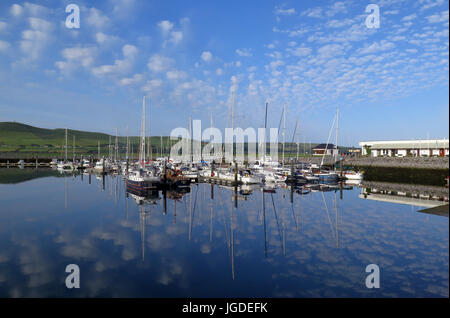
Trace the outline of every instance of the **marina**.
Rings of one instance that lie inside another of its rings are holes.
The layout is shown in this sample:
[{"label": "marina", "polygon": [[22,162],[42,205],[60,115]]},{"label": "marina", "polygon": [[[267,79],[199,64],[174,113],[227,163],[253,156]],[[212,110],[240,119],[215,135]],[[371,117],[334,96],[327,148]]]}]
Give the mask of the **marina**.
[{"label": "marina", "polygon": [[93,302],[104,308],[130,308],[177,317],[185,313],[232,317],[254,312],[282,318],[306,309],[327,308],[334,312],[343,304],[347,314],[361,298],[367,307],[386,312],[377,302],[386,298],[406,308],[403,299],[449,300],[449,29],[448,0],[392,1],[366,3],[359,1],[190,1],[84,0],[79,3],[54,0],[0,0],[0,302],[19,308],[36,308],[45,302],[52,309],[59,302],[71,310]]}]

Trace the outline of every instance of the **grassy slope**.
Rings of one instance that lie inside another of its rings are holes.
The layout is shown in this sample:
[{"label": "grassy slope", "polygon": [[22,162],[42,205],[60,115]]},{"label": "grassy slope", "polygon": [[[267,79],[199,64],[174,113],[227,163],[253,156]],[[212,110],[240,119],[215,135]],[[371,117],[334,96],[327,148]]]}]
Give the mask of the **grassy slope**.
[{"label": "grassy slope", "polygon": [[[0,158],[2,153],[17,154],[20,158],[20,154],[39,154],[39,156],[47,156],[51,157],[56,156],[61,157],[63,156],[65,141],[65,129],[49,129],[39,128],[20,123],[12,122],[0,122]],[[102,155],[106,155],[110,152],[108,147],[110,135],[101,133],[72,130],[68,129],[68,156],[72,157],[73,136],[75,136],[75,153],[85,155],[90,154],[97,155],[99,140]],[[161,141],[159,136],[151,137],[152,153],[159,154]],[[286,143],[286,157],[295,155],[297,146],[294,144]],[[139,137],[130,137],[133,153],[136,154],[138,149]],[[124,153],[126,146],[126,137],[118,137],[120,153]],[[305,150],[309,151],[310,144],[306,144],[305,149],[301,143],[299,148],[301,153]],[[168,150],[168,137],[163,137],[164,148]],[[115,136],[111,136],[111,144],[113,145],[115,140]],[[176,141],[170,141],[172,145]],[[279,153],[282,149],[280,144]],[[313,147],[318,144],[312,144]]]},{"label": "grassy slope", "polygon": [[[65,143],[65,129],[47,129],[39,128],[19,123],[9,122],[0,122],[0,152],[37,153],[60,154],[63,152]],[[86,154],[88,153],[97,154],[98,148],[98,142],[100,141],[101,153],[108,153],[109,135],[102,133],[88,132],[68,129],[68,152],[69,156],[72,154],[73,136],[75,136],[76,154]],[[138,148],[138,137],[129,137],[135,154]],[[126,146],[126,137],[119,137],[119,149],[124,150]],[[151,144],[156,152],[155,146],[160,144],[160,137],[151,137]],[[111,144],[114,144],[115,136],[111,136]],[[163,143],[167,145],[167,137],[163,137]]]}]

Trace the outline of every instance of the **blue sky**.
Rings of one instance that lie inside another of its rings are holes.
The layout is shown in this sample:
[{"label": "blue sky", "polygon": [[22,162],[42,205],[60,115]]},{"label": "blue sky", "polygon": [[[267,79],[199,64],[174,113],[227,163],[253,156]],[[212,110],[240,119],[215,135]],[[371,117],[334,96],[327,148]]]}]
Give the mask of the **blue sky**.
[{"label": "blue sky", "polygon": [[[338,104],[341,112],[339,137],[342,144],[355,145],[361,140],[431,138],[448,138],[449,124],[449,80],[448,76],[449,28],[448,1],[438,0],[400,1],[259,1],[149,1],[127,0],[83,1],[44,1],[35,2],[0,1],[0,121],[17,121],[48,128],[67,128],[115,133],[116,126],[123,135],[128,124],[130,134],[139,134],[142,96],[146,95],[149,101],[149,122],[151,135],[169,134],[173,128],[187,125],[189,116],[203,120],[204,126],[209,126],[211,112],[216,127],[226,127],[231,101],[231,88],[236,85],[235,125],[243,128],[263,126],[265,101],[269,101],[269,126],[278,127],[283,103],[287,105],[287,139],[291,139],[296,120],[300,118],[300,140],[316,142],[325,142]],[[65,28],[65,6],[70,3],[76,3],[81,9],[79,30]],[[380,28],[366,28],[366,7],[371,2],[380,7]]]}]

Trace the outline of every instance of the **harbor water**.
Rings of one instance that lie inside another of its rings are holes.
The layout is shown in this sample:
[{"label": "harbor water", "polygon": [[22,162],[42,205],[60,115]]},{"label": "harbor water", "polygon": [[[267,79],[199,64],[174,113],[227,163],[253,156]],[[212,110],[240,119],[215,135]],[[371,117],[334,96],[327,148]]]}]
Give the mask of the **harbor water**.
[{"label": "harbor water", "polygon": [[[449,229],[448,216],[425,213],[421,210],[448,202],[448,193],[443,197],[394,200],[398,195],[370,190],[361,185],[343,185],[307,188],[244,186],[237,188],[201,183],[179,191],[151,192],[145,197],[126,192],[125,180],[119,175],[61,174],[50,169],[2,169],[0,175],[0,297],[449,297]],[[66,267],[75,263],[80,269],[80,288],[66,288]],[[366,288],[366,266],[376,264],[380,271],[380,288]]]}]

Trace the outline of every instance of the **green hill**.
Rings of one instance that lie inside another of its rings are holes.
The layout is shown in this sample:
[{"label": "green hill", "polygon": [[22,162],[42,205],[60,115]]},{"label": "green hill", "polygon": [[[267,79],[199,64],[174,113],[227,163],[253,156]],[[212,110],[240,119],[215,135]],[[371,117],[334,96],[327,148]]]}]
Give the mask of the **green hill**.
[{"label": "green hill", "polygon": [[[16,122],[0,122],[0,159],[11,159],[16,158],[23,159],[39,157],[40,158],[63,158],[65,146],[65,129],[50,129],[40,128]],[[108,156],[111,142],[111,149],[114,149],[115,136],[102,133],[83,131],[68,129],[68,157],[71,158],[74,151],[78,159],[81,155],[85,157],[91,155],[97,158],[98,152],[98,144],[100,141],[100,150],[101,156]],[[151,152],[155,158],[161,154],[161,136],[150,137]],[[139,137],[129,137],[130,141],[129,155],[136,158],[139,145]],[[170,146],[177,142],[175,140],[171,140],[166,136],[162,136],[163,151],[163,155],[167,155],[170,150]],[[287,142],[285,150],[286,158],[294,157],[296,153],[297,145],[294,143]],[[118,137],[119,153],[124,158],[126,151],[126,137]],[[310,143],[306,144],[301,143],[299,147],[300,154],[309,156]],[[75,151],[73,148],[73,137],[75,137]],[[345,151],[348,147],[339,147]],[[282,149],[281,144],[279,146],[279,153]],[[315,142],[311,147],[317,146]]]},{"label": "green hill", "polygon": [[[10,158],[19,157],[27,158],[32,156],[45,157],[61,157],[64,155],[65,137],[65,129],[50,129],[40,128],[16,122],[0,122],[0,158],[5,157]],[[75,155],[80,156],[93,155],[97,156],[98,152],[98,144],[100,141],[100,149],[101,155],[109,155],[109,144],[111,139],[111,147],[113,148],[115,141],[115,136],[102,133],[90,132],[68,129],[68,156],[71,157],[73,153],[73,137],[75,137]],[[152,153],[160,153],[161,138],[159,137],[151,137]],[[119,153],[123,155],[126,151],[126,137],[118,137]],[[131,152],[137,153],[139,138],[130,136]],[[172,145],[175,141],[170,141],[167,137],[163,137],[163,148],[169,149],[169,141]]]}]

